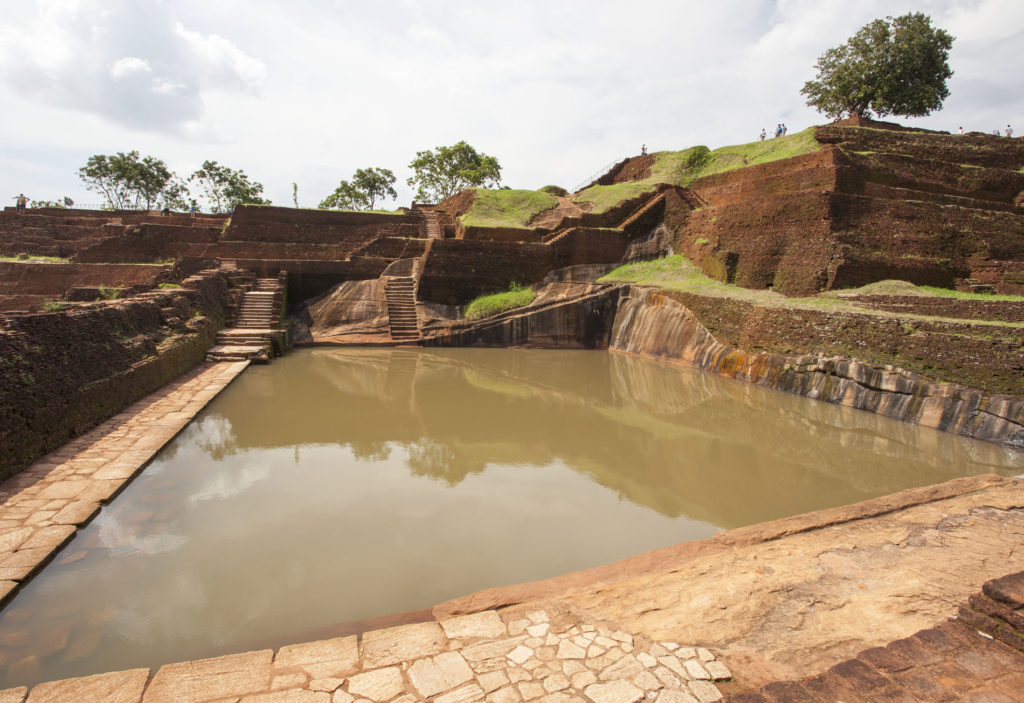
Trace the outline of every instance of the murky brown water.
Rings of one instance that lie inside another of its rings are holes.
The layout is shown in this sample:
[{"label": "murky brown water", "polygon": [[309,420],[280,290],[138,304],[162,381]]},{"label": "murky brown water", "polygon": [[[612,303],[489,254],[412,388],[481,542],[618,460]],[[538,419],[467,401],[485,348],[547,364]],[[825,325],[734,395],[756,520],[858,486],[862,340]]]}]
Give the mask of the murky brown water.
[{"label": "murky brown water", "polygon": [[1018,452],[687,370],[600,352],[499,350],[316,350],[296,351],[269,366],[248,369],[7,607],[0,618],[0,664],[6,686],[243,651],[325,636],[333,624],[422,608],[478,589],[548,577],[739,526],[977,473],[1021,474],[1024,457]]}]

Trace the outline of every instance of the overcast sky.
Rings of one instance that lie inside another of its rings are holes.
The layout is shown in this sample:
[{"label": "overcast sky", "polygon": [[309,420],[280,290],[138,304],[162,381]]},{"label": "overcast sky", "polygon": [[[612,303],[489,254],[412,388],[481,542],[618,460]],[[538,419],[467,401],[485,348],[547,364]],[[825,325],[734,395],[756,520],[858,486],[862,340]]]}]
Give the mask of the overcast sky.
[{"label": "overcast sky", "polygon": [[992,130],[1010,123],[1024,135],[1024,0],[699,0],[289,0],[5,0],[0,22],[0,77],[4,98],[0,112],[0,195],[8,199],[23,190],[32,199],[74,198],[78,203],[99,203],[99,195],[85,191],[76,173],[90,155],[133,150],[163,159],[178,175],[187,176],[207,158],[248,173],[277,205],[292,205],[292,182],[298,182],[300,206],[313,207],[358,167],[379,166],[392,169],[400,180],[398,205],[408,205],[413,192],[404,184],[416,151],[463,140],[501,161],[504,185],[532,189],[551,183],[572,189],[608,163],[638,152],[643,142],[653,151],[703,144],[714,147],[755,140],[759,130],[786,121],[791,133],[827,120],[804,105],[799,88],[813,76],[816,58],[874,18],[920,10],[956,37],[949,61],[954,72],[945,109],[929,117],[902,121],[934,129]]}]

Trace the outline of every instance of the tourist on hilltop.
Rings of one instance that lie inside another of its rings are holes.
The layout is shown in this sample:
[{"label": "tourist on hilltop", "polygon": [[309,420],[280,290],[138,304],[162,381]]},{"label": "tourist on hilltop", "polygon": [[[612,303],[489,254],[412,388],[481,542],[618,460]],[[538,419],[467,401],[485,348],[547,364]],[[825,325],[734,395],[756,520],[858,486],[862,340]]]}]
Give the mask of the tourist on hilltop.
[{"label": "tourist on hilltop", "polygon": [[17,196],[13,196],[16,201],[16,210],[17,214],[23,214],[26,210],[28,202],[28,198],[22,193]]},{"label": "tourist on hilltop", "polygon": [[964,133],[964,128],[961,126],[960,125],[958,132],[959,135],[963,135]]},{"label": "tourist on hilltop", "polygon": [[764,141],[766,137],[766,131],[763,127],[760,133],[760,141]]},{"label": "tourist on hilltop", "polygon": [[1012,126],[1008,124],[1006,127],[1005,132],[1005,137],[1010,138],[1013,136],[1013,131]]},{"label": "tourist on hilltop", "polygon": [[786,136],[788,129],[787,125],[783,122],[781,126],[782,131],[782,133],[781,131],[782,136]]},{"label": "tourist on hilltop", "polygon": [[642,156],[647,154],[647,151],[646,144],[643,144],[641,148],[641,154]]},{"label": "tourist on hilltop", "polygon": [[780,137],[782,134],[782,125],[783,124],[779,123],[776,128],[774,136],[776,138]]},{"label": "tourist on hilltop", "polygon": [[165,204],[161,212],[162,216],[169,216],[171,215],[171,211],[168,205]]},{"label": "tourist on hilltop", "polygon": [[192,198],[189,202],[190,202],[190,208],[189,212],[190,216],[195,217],[197,212],[198,212],[198,208],[196,199]]}]

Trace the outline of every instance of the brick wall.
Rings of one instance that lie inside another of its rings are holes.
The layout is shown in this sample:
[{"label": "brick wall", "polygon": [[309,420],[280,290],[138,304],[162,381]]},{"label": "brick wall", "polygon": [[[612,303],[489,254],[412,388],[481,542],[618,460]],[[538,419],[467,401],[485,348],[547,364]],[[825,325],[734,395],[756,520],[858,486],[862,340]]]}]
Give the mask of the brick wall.
[{"label": "brick wall", "polygon": [[539,282],[554,266],[554,250],[546,245],[506,242],[459,240],[434,240],[424,265],[418,289],[418,299],[449,305],[464,305],[480,294],[506,291],[512,282],[528,285]]},{"label": "brick wall", "polygon": [[152,292],[129,300],[90,304],[63,312],[3,318],[4,327],[0,330],[0,478],[16,473],[43,454],[84,432],[200,362],[223,323],[228,291],[226,280],[216,272],[186,279],[183,290]]}]

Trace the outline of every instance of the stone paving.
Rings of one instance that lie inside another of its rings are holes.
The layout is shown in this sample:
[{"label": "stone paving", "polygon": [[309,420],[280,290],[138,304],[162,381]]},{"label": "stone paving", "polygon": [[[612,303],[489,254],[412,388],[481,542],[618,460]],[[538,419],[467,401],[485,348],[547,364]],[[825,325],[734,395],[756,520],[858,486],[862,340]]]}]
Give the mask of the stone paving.
[{"label": "stone paving", "polygon": [[41,568],[56,552],[139,472],[160,448],[181,431],[204,406],[247,367],[248,361],[201,365],[127,408],[87,433],[71,441],[0,485],[0,605],[12,597],[18,586]]},{"label": "stone paving", "polygon": [[37,684],[30,692],[24,687],[0,691],[0,703],[65,703],[73,701],[105,701],[129,703],[404,703],[430,700],[440,703],[712,703],[723,698],[714,682],[731,679],[731,672],[708,649],[671,642],[656,642],[618,630],[557,619],[542,610],[503,618],[493,610],[443,620],[406,625],[350,636],[204,660],[164,665],[150,678],[147,668]]}]

